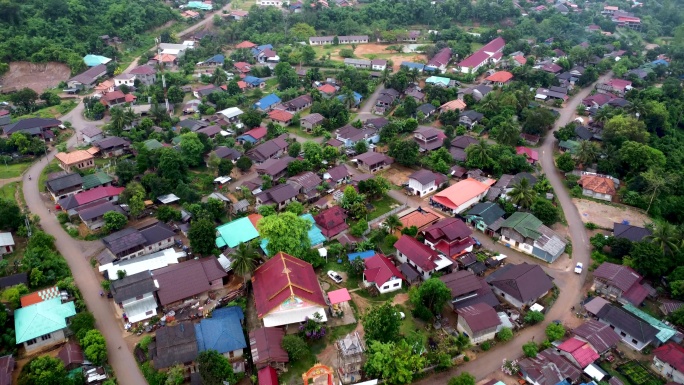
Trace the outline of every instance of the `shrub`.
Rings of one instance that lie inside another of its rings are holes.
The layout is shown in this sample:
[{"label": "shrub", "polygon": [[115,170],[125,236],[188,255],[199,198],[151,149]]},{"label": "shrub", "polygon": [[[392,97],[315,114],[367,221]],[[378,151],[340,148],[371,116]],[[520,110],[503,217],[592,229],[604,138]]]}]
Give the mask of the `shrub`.
[{"label": "shrub", "polygon": [[591,222],[589,222],[585,224],[585,228],[589,229],[590,230],[594,230],[598,228],[598,227],[595,223]]},{"label": "shrub", "polygon": [[490,342],[486,342],[482,343],[481,347],[483,351],[487,351],[491,349],[491,345]]},{"label": "shrub", "polygon": [[281,343],[282,348],[287,352],[290,360],[293,361],[298,361],[306,357],[309,353],[309,349],[305,341],[300,337],[296,335],[285,335]]},{"label": "shrub", "polygon": [[544,320],[544,314],[538,311],[530,311],[525,315],[524,320],[525,322],[531,324],[535,324],[540,322]]},{"label": "shrub", "polygon": [[139,343],[140,348],[146,353],[148,352],[148,348],[149,344],[153,341],[152,337],[148,335],[147,335],[141,339]]},{"label": "shrub", "polygon": [[506,327],[504,327],[497,333],[497,337],[500,341],[505,342],[510,341],[513,337],[513,333],[511,329]]},{"label": "shrub", "polygon": [[60,224],[64,224],[68,222],[69,221],[69,217],[67,213],[63,212],[61,212],[57,214],[57,218]]},{"label": "shrub", "polygon": [[522,347],[522,349],[526,357],[528,357],[532,358],[536,357],[538,352],[538,348],[536,344],[532,341],[525,343]]}]

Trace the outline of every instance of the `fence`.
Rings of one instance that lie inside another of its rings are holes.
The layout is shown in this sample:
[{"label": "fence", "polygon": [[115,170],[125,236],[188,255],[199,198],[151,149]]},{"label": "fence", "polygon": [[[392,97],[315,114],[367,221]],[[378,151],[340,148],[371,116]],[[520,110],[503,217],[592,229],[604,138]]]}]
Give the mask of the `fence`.
[{"label": "fence", "polygon": [[404,210],[408,208],[408,206],[404,204],[401,204],[403,205],[397,207],[382,215],[368,222],[369,227],[363,235],[367,235],[370,231],[373,225],[381,222],[386,218],[391,215],[395,214]]}]

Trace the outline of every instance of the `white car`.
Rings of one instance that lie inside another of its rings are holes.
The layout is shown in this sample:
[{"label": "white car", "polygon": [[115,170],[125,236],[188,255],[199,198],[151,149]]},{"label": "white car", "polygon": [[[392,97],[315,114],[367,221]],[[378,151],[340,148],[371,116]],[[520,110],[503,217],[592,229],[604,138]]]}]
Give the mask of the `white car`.
[{"label": "white car", "polygon": [[580,262],[578,262],[575,267],[574,272],[577,274],[581,274],[583,269],[583,264]]},{"label": "white car", "polygon": [[340,283],[344,280],[343,279],[337,272],[330,270],[332,271],[328,271],[327,274],[333,281],[339,284]]}]

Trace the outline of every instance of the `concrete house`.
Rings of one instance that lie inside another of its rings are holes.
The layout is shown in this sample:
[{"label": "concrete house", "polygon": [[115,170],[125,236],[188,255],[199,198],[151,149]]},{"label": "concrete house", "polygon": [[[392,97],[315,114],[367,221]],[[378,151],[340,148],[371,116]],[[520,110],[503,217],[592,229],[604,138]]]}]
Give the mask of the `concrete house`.
[{"label": "concrete house", "polygon": [[201,300],[206,300],[209,291],[217,290],[223,287],[223,279],[228,275],[215,257],[196,260],[190,260],[182,263],[170,265],[153,271],[153,277],[158,285],[157,297],[162,308],[172,308],[189,299],[198,298]]},{"label": "concrete house", "polygon": [[58,176],[48,180],[46,183],[47,190],[55,202],[61,199],[78,193],[83,191],[82,185],[83,183],[83,179],[79,173],[68,173],[67,174]]},{"label": "concrete house", "polygon": [[92,205],[85,205],[85,207],[77,209],[77,212],[79,217],[89,230],[97,230],[105,226],[104,215],[109,212],[117,212],[126,216],[126,212],[118,205],[116,205],[109,201],[100,201],[102,202],[97,202]]},{"label": "concrete house", "polygon": [[317,113],[313,113],[304,117],[300,119],[300,124],[302,128],[309,132],[318,126],[322,125],[325,119],[321,114]]},{"label": "concrete house", "polygon": [[104,138],[103,132],[97,127],[93,126],[89,126],[81,129],[82,139],[85,144],[89,144]]},{"label": "concrete house", "polygon": [[553,283],[550,277],[543,271],[539,265],[532,265],[525,263],[520,264],[508,264],[490,274],[486,279],[487,283],[492,287],[493,291],[511,305],[519,309],[530,306],[535,303],[538,299],[546,295],[553,287]]},{"label": "concrete house", "polygon": [[322,179],[316,174],[310,171],[304,172],[289,178],[285,183],[292,185],[299,194],[303,194],[304,198],[308,201],[310,201],[320,195],[317,189],[317,187],[321,185]]},{"label": "concrete house", "polygon": [[468,178],[457,183],[439,192],[430,198],[430,204],[443,210],[454,214],[458,214],[466,210],[481,200],[487,193],[492,185],[496,182],[491,179],[487,179],[483,182],[472,178]]},{"label": "concrete house", "polygon": [[363,282],[366,287],[373,286],[377,289],[380,294],[382,294],[402,289],[403,275],[389,258],[381,254],[376,254],[371,257],[364,259],[365,269],[363,273]]},{"label": "concrete house", "polygon": [[232,306],[216,309],[212,312],[211,317],[203,319],[198,323],[194,325],[198,348],[199,353],[209,350],[213,350],[217,351],[230,361],[234,372],[242,374],[245,370],[245,365],[244,350],[247,346],[242,326],[244,319],[244,315],[240,306]]},{"label": "concrete house", "polygon": [[654,342],[659,331],[648,323],[623,309],[610,304],[605,304],[601,309],[596,316],[600,321],[609,325],[614,331],[620,335],[622,341],[634,349],[640,351],[646,346]]},{"label": "concrete house", "polygon": [[617,346],[617,344],[621,339],[619,335],[607,324],[593,319],[590,319],[578,327],[571,330],[575,334],[575,338],[588,342],[599,354],[602,354]]},{"label": "concrete house", "polygon": [[114,156],[120,156],[129,150],[130,146],[130,142],[127,140],[116,136],[112,136],[97,141],[93,143],[93,146],[99,149],[99,154],[104,158],[108,158]]},{"label": "concrete house", "polygon": [[256,163],[262,163],[269,159],[277,158],[285,154],[288,150],[289,144],[286,140],[288,134],[284,134],[276,138],[267,141],[253,148],[246,152],[246,156],[248,157]]},{"label": "concrete house", "polygon": [[32,353],[61,343],[66,340],[65,330],[67,329],[68,319],[76,314],[74,302],[62,303],[62,299],[58,296],[47,300],[40,300],[39,302],[14,310],[15,332],[15,340],[17,344],[23,344],[27,353]]},{"label": "concrete house", "polygon": [[462,113],[459,117],[459,123],[465,126],[471,130],[484,118],[484,115],[476,111],[472,110],[467,110]]},{"label": "concrete house", "polygon": [[282,184],[256,194],[256,209],[263,205],[275,205],[276,210],[280,211],[291,202],[295,201],[298,193],[292,185],[288,184]]},{"label": "concrete house", "polygon": [[346,125],[336,131],[336,139],[342,141],[347,148],[356,146],[355,145],[358,141],[365,140],[369,145],[374,144],[379,142],[379,133],[377,129],[373,128],[367,128],[359,129],[354,127],[350,125]]},{"label": "concrete house", "polygon": [[452,258],[465,252],[471,252],[475,243],[471,236],[472,230],[461,220],[457,218],[444,218],[423,230],[422,233],[425,238],[425,244],[434,250],[436,250],[448,257]]},{"label": "concrete house", "polygon": [[453,262],[428,246],[420,242],[414,238],[407,235],[402,235],[393,246],[396,248],[396,259],[402,264],[408,264],[419,273],[421,278],[425,280],[429,279],[433,273],[440,271],[447,272],[452,268]]},{"label": "concrete house", "polygon": [[629,303],[639,307],[648,296],[648,292],[641,283],[643,277],[629,267],[608,262],[603,262],[594,272],[593,290],[611,299],[624,304]]},{"label": "concrete house", "polygon": [[76,150],[69,153],[59,152],[54,156],[59,160],[59,164],[62,169],[68,172],[74,170],[82,170],[95,167],[94,156],[87,151],[83,150]]},{"label": "concrete house", "polygon": [[504,38],[498,37],[491,41],[474,53],[458,63],[457,68],[463,73],[474,73],[481,67],[487,64],[497,61],[497,57],[500,57],[505,45]]},{"label": "concrete house", "polygon": [[515,249],[543,260],[549,263],[554,262],[565,251],[566,243],[559,235],[545,225],[531,213],[517,212],[513,214],[501,224],[501,237],[499,241],[504,244]]},{"label": "concrete house", "polygon": [[311,106],[313,102],[313,98],[309,95],[302,95],[287,102],[283,102],[282,104],[288,112],[293,113],[299,112]]},{"label": "concrete house", "polygon": [[135,81],[137,78],[136,79],[136,75],[128,73],[123,73],[119,75],[117,75],[114,79],[114,83],[116,87],[120,87],[120,86],[124,85],[128,87],[134,87]]},{"label": "concrete house", "polygon": [[339,206],[334,206],[322,211],[314,217],[315,223],[321,230],[324,236],[329,239],[333,238],[349,227],[346,222],[347,216],[346,212]]},{"label": "concrete house", "polygon": [[124,278],[111,281],[110,290],[116,303],[120,306],[127,317],[127,322],[139,322],[157,315],[157,310],[158,304],[155,295],[157,289],[151,272],[149,270],[126,276]]},{"label": "concrete house", "polygon": [[[277,159],[269,159],[260,164],[256,165],[256,170],[259,175],[266,175],[270,176],[272,180],[278,180],[286,175],[288,165],[295,159],[289,156],[285,156]],[[259,181],[259,187],[262,181]]]},{"label": "concrete house", "polygon": [[366,153],[358,155],[351,161],[355,161],[358,167],[362,170],[366,172],[373,173],[390,167],[394,160],[390,157],[384,154],[376,152],[366,152]]},{"label": "concrete house", "polygon": [[252,360],[257,369],[262,369],[268,367],[276,368],[283,371],[285,364],[289,362],[289,358],[287,354],[281,346],[282,340],[285,335],[284,329],[270,327],[262,327],[251,331],[249,334],[249,338]]},{"label": "concrete house", "polygon": [[433,127],[426,126],[422,126],[417,129],[413,132],[413,137],[414,141],[418,143],[421,152],[425,153],[431,151],[436,150],[442,147],[444,140],[446,136],[443,131],[440,130]]},{"label": "concrete house", "polygon": [[504,221],[503,215],[504,217],[505,212],[499,205],[493,202],[480,202],[465,213],[466,221],[474,226],[478,230],[490,236],[495,236],[493,235],[499,231],[501,225]]},{"label": "concrete house", "polygon": [[677,344],[670,342],[654,350],[654,357],[651,366],[651,368],[669,380],[679,384],[684,384],[684,348]]},{"label": "concrete house", "polygon": [[448,274],[441,276],[440,279],[451,291],[451,298],[450,305],[454,311],[465,307],[472,306],[482,303],[489,305],[491,307],[495,307],[501,305],[498,299],[484,279],[467,270],[458,270]]},{"label": "concrete house", "polygon": [[463,307],[457,310],[458,315],[457,330],[469,337],[472,343],[477,344],[494,339],[496,335],[497,329],[502,323],[495,309],[491,306],[485,303],[477,303],[477,304]]},{"label": "concrete house", "polygon": [[364,69],[370,69],[372,65],[371,60],[367,59],[361,59],[345,58],[344,60],[344,64],[350,66],[357,68]]},{"label": "concrete house", "polygon": [[13,252],[14,250],[15,242],[11,233],[9,232],[2,232],[4,233],[0,233],[0,260],[2,257],[2,255],[8,254]]},{"label": "concrete house", "polygon": [[433,172],[425,169],[418,170],[409,176],[408,187],[416,196],[423,197],[435,191],[444,185],[448,181],[445,175]]},{"label": "concrete house", "polygon": [[80,74],[75,76],[67,81],[68,88],[78,89],[79,90],[84,89],[88,89],[92,88],[96,85],[97,81],[100,77],[105,76],[107,72],[106,65],[102,64],[92,67]]},{"label": "concrete house", "polygon": [[554,348],[549,348],[539,352],[535,358],[525,358],[519,362],[520,372],[524,380],[533,385],[555,385],[568,382],[572,384],[577,383],[582,373],[581,369],[567,359]]},{"label": "concrete house", "polygon": [[156,70],[153,66],[147,65],[142,65],[131,70],[129,73],[135,75],[137,80],[144,85],[150,86],[156,82]]},{"label": "concrete house", "polygon": [[582,194],[593,198],[608,201],[612,201],[617,192],[617,187],[619,184],[616,179],[609,176],[600,175],[591,173],[583,173],[578,182],[578,185],[582,187]]}]

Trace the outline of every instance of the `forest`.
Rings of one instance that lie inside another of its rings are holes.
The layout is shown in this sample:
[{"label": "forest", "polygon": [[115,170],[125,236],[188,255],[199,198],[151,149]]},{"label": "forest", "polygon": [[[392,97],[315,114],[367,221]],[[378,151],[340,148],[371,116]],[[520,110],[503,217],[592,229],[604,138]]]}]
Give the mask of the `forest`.
[{"label": "forest", "polygon": [[106,47],[99,37],[104,35],[115,36],[135,46],[140,34],[176,18],[176,12],[158,0],[105,0],[95,1],[73,0],[0,0],[0,61],[5,63],[22,60],[37,62],[59,61],[67,64],[74,74],[84,70],[83,56],[90,53],[112,55],[112,48]]}]

